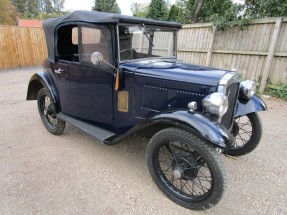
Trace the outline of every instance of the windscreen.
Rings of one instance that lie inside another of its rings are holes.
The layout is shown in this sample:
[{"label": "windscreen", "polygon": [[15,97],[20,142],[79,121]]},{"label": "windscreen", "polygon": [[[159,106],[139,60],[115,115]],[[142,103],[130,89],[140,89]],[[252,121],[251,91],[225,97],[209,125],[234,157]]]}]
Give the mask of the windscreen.
[{"label": "windscreen", "polygon": [[144,58],[161,57],[175,57],[175,45],[174,43],[175,39],[176,31],[166,29],[162,28],[149,27],[144,25],[120,25],[119,28],[120,57],[121,61]]}]

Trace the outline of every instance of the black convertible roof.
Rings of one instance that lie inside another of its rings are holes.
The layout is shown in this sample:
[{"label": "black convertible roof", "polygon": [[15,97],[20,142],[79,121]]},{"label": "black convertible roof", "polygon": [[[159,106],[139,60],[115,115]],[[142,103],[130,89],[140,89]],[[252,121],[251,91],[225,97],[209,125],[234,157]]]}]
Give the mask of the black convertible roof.
[{"label": "black convertible roof", "polygon": [[55,40],[54,35],[55,37],[55,32],[58,26],[70,23],[82,22],[93,23],[112,23],[116,24],[120,22],[129,23],[135,23],[139,24],[143,23],[146,25],[153,25],[171,28],[180,29],[182,25],[177,22],[171,22],[161,21],[150,19],[136,17],[104,12],[90,11],[86,11],[78,10],[64,16],[56,18],[52,18],[48,19],[43,22],[43,26],[45,33],[48,51],[49,60],[54,62],[55,58],[55,49],[54,51],[55,46],[54,42]]}]

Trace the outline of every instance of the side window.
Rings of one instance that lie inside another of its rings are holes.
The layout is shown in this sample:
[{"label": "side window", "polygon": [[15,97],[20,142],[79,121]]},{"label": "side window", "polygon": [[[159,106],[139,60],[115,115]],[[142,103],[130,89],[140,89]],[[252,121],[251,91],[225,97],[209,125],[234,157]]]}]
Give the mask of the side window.
[{"label": "side window", "polygon": [[72,30],[72,42],[74,45],[78,45],[78,39],[79,41],[78,36],[78,27],[73,27]]},{"label": "side window", "polygon": [[[81,46],[79,58],[81,63],[86,63],[91,64],[91,57],[92,53],[97,52],[98,52],[102,53],[104,60],[108,62],[112,63],[111,44],[111,37],[110,33],[108,29],[102,26],[94,26],[90,27],[82,26],[79,28],[81,29],[80,38],[80,48]],[[104,63],[103,62],[101,66],[108,66]]]},{"label": "side window", "polygon": [[59,60],[72,61],[77,62],[79,61],[79,57],[78,52],[79,54],[78,47],[78,29],[76,25],[67,25],[60,27],[57,31],[57,57]]}]

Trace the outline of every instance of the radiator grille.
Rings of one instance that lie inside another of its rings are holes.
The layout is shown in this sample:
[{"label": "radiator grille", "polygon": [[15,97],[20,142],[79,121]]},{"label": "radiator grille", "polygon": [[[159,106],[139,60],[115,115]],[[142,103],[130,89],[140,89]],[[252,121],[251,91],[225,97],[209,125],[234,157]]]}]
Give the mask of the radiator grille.
[{"label": "radiator grille", "polygon": [[239,88],[239,83],[235,83],[229,86],[228,87],[226,91],[226,95],[228,95],[228,104],[229,104],[227,112],[222,116],[221,120],[221,124],[227,128],[228,129],[230,128],[233,122],[234,113],[237,101],[238,92]]}]

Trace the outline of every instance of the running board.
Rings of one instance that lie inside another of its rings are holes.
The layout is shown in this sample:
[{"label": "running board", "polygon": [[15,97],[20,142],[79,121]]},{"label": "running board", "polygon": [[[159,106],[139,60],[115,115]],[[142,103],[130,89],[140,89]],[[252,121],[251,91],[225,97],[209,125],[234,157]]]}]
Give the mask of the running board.
[{"label": "running board", "polygon": [[85,122],[69,116],[61,112],[57,114],[56,117],[80,129],[88,134],[92,136],[103,143],[104,143],[105,140],[115,135],[115,133],[109,131],[93,125],[89,124]]}]

